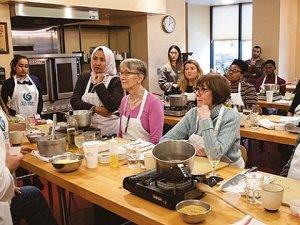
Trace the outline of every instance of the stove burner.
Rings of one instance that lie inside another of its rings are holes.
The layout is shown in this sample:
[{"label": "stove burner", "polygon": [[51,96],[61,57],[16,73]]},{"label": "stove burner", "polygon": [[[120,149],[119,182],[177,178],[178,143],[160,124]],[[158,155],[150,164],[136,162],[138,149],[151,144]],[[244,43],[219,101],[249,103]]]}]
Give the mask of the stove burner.
[{"label": "stove burner", "polygon": [[175,209],[176,204],[183,200],[188,199],[194,199],[199,198],[202,194],[196,187],[196,182],[203,182],[205,178],[204,176],[199,176],[191,178],[187,178],[183,181],[175,183],[168,181],[164,178],[154,169],[154,170],[145,171],[145,172],[127,177],[124,178],[123,183],[123,187],[139,197],[143,198],[160,205],[170,209]]},{"label": "stove burner", "polygon": [[155,186],[163,190],[174,190],[172,191],[179,190],[183,190],[187,189],[192,186],[193,186],[193,179],[189,179],[185,181],[179,182],[171,182],[164,178],[155,181]]}]

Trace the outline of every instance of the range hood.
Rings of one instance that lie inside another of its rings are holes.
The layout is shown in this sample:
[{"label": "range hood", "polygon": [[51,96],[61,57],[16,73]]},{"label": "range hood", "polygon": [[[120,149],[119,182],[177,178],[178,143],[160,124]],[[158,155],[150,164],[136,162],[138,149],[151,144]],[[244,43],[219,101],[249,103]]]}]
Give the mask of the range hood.
[{"label": "range hood", "polygon": [[10,11],[12,27],[14,29],[22,29],[35,28],[39,29],[44,28],[51,26],[55,26],[70,23],[95,20],[99,20],[99,14],[98,9],[82,8],[76,8],[70,7],[58,6],[39,4],[29,4],[15,3],[10,6]]}]

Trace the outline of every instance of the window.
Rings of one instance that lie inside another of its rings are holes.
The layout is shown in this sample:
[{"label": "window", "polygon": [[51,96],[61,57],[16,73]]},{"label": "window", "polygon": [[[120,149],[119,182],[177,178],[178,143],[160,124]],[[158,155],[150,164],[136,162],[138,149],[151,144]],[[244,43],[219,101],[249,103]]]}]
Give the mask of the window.
[{"label": "window", "polygon": [[212,33],[211,48],[212,52],[211,63],[211,68],[218,70],[222,74],[224,74],[231,63],[235,58],[241,58],[245,60],[251,58],[252,46],[252,4],[243,4],[224,6],[212,6],[211,16],[212,20],[211,27]]}]

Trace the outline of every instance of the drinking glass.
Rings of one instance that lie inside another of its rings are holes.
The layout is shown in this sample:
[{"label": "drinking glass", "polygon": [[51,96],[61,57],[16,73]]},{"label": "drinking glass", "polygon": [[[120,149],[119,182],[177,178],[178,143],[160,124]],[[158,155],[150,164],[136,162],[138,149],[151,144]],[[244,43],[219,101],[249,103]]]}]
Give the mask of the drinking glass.
[{"label": "drinking glass", "polygon": [[91,131],[87,131],[83,133],[85,141],[87,142],[90,141],[94,141],[95,139],[95,132]]},{"label": "drinking glass", "polygon": [[35,118],[34,114],[29,114],[25,116],[26,129],[31,133],[34,131],[35,127]]},{"label": "drinking glass", "polygon": [[136,169],[140,167],[139,161],[140,157],[140,147],[138,146],[130,146],[126,148],[127,152],[127,156],[128,166],[130,169]]},{"label": "drinking glass", "polygon": [[219,176],[216,172],[216,168],[218,165],[220,161],[220,157],[221,158],[219,154],[211,154],[212,152],[216,152],[217,150],[217,148],[215,147],[211,147],[209,151],[210,154],[208,154],[208,159],[212,167],[212,171],[209,175],[209,177],[215,177]]},{"label": "drinking glass", "polygon": [[84,136],[82,131],[79,131],[75,133],[75,137],[74,140],[75,144],[79,149],[80,153],[84,152],[82,150],[82,145],[85,140]]}]

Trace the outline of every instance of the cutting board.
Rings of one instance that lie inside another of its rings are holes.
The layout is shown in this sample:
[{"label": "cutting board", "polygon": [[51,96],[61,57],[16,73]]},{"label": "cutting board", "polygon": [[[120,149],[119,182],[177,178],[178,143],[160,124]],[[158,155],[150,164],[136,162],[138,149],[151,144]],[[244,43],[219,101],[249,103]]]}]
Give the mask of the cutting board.
[{"label": "cutting board", "polygon": [[[210,173],[212,171],[212,167],[207,158],[203,157],[199,157],[197,155],[194,159],[194,167],[192,171],[192,174],[195,175],[202,175]],[[217,170],[227,166],[230,164],[224,162],[220,162],[217,167]]]},{"label": "cutting board", "polygon": [[278,176],[276,176],[274,182],[274,183],[279,184],[284,187],[284,192],[282,205],[290,206],[289,205],[290,200],[295,199],[300,199],[300,195],[299,186],[300,183],[299,180],[292,179]]}]

